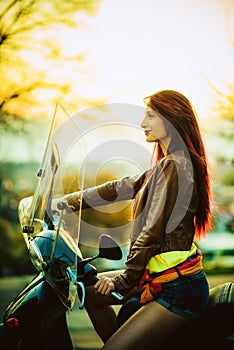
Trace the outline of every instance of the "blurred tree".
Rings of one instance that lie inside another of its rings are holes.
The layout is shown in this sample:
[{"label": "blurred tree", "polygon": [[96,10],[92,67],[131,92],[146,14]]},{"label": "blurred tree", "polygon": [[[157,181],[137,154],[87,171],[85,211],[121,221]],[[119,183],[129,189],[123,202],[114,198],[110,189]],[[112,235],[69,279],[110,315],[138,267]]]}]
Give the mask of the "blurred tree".
[{"label": "blurred tree", "polygon": [[216,100],[216,104],[214,108],[214,111],[218,112],[219,116],[223,118],[229,119],[229,120],[234,122],[234,84],[232,83],[225,83],[226,92],[222,92],[221,90],[217,88],[210,82],[208,82],[213,92],[214,96]]},{"label": "blurred tree", "polygon": [[31,273],[35,271],[35,269],[32,265],[29,259],[26,246],[23,239],[22,235],[19,230],[18,226],[14,226],[5,220],[0,218],[0,237],[1,241],[0,250],[0,276],[12,274],[20,274]]},{"label": "blurred tree", "polygon": [[[221,121],[224,122],[222,126],[218,125],[217,127],[216,136],[217,136],[225,140],[232,150],[233,149],[234,131],[234,84],[233,80],[228,81],[230,82],[225,81],[222,89],[217,88],[211,81],[207,80],[207,82],[211,89],[215,102],[213,109],[216,114]],[[225,15],[226,22],[225,24],[226,34],[232,48],[234,48],[234,38],[233,15],[233,3],[231,2],[227,5]],[[229,165],[231,165],[231,170],[233,174],[234,156],[232,152],[231,156],[223,156],[223,163],[226,163],[228,160]],[[229,76],[232,77],[232,75]]]},{"label": "blurred tree", "polygon": [[[219,146],[215,155],[216,169],[219,179],[219,185],[216,191],[215,199],[218,207],[223,209],[217,213],[216,216],[215,230],[218,230],[219,222],[222,222],[222,230],[224,226],[226,231],[233,231],[234,205],[233,199],[234,177],[234,154],[233,150],[234,130],[234,83],[225,83],[224,88],[225,92],[217,88],[212,83],[208,82],[212,90],[216,102],[213,109],[217,117],[213,119],[208,128],[213,131],[213,137],[214,135],[213,143],[217,139],[222,140],[222,142],[218,142]],[[228,215],[230,221],[225,221],[225,215]]]},{"label": "blurred tree", "polygon": [[68,56],[64,53],[61,44],[60,36],[62,31],[64,31],[78,28],[78,24],[82,25],[85,19],[81,14],[93,15],[95,14],[99,0],[68,0],[64,1],[56,0],[5,0],[0,3],[0,60],[1,64],[0,68],[1,80],[0,113],[0,126],[7,130],[18,132],[23,130],[23,125],[24,117],[29,114],[29,107],[36,107],[36,102],[38,95],[44,93],[44,98],[48,98],[56,100],[60,94],[69,94],[69,83],[66,79],[62,80],[50,79],[48,75],[52,68],[56,69],[56,62],[73,61],[73,69],[80,70],[80,65],[85,59],[85,55],[81,53]]},{"label": "blurred tree", "polygon": [[224,88],[225,92],[217,88],[209,81],[207,81],[211,88],[215,103],[213,107],[214,117],[212,117],[212,122],[207,128],[211,133],[215,137],[223,141],[221,146],[216,156],[216,160],[217,164],[231,167],[232,172],[234,171],[233,167],[234,163],[233,143],[234,137],[234,83],[225,83]]},{"label": "blurred tree", "polygon": [[233,186],[234,188],[234,172],[233,167],[232,169],[228,171],[223,175],[222,182],[225,186]]}]

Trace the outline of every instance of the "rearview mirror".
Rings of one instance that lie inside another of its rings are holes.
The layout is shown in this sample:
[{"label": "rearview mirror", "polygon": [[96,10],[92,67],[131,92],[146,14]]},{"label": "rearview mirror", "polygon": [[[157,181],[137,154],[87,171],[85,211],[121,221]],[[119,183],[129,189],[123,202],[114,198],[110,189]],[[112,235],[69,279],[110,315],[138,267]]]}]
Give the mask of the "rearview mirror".
[{"label": "rearview mirror", "polygon": [[108,235],[102,234],[99,241],[99,252],[98,257],[104,258],[112,260],[120,260],[122,257],[122,252],[120,247],[116,241],[111,237]]}]

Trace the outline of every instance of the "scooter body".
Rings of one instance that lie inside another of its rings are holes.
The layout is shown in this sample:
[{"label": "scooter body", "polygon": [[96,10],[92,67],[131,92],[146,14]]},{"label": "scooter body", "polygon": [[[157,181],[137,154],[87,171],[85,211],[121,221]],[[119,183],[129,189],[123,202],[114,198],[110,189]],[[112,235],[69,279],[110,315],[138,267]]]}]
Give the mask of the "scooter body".
[{"label": "scooter body", "polygon": [[26,350],[32,349],[39,350],[43,349],[48,350],[53,348],[60,349],[73,349],[72,343],[68,329],[66,319],[67,308],[63,305],[51,287],[45,279],[42,273],[40,273],[18,294],[14,300],[8,307],[5,313],[3,322],[0,326],[0,346],[1,350],[13,350],[17,349]]}]

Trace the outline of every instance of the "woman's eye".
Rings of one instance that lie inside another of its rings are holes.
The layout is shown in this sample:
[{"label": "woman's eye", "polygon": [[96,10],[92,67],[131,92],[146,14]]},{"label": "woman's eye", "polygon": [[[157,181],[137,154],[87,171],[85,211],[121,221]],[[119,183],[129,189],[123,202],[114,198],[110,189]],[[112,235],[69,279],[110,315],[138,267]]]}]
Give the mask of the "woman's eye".
[{"label": "woman's eye", "polygon": [[151,119],[155,116],[151,113],[148,113],[149,120],[150,119]]}]

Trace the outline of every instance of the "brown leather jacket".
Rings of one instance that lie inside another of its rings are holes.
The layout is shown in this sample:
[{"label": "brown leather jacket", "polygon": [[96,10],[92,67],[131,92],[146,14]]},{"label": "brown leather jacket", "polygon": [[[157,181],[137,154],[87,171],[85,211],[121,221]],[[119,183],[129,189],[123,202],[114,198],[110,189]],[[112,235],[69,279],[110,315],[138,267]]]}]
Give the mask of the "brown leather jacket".
[{"label": "brown leather jacket", "polygon": [[[189,250],[193,241],[195,228],[194,227],[194,217],[197,207],[197,197],[192,165],[190,161],[185,157],[183,152],[177,152],[163,158],[151,172],[147,172],[140,175],[127,177],[120,180],[111,181],[101,185],[87,189],[83,191],[82,209],[104,205],[112,202],[135,198],[132,227],[131,244],[128,258],[123,273],[113,278],[116,290],[122,293],[126,293],[137,285],[150,258],[155,255],[164,252],[176,250]],[[80,208],[80,193],[76,192],[65,196],[67,202],[77,210]]]}]

